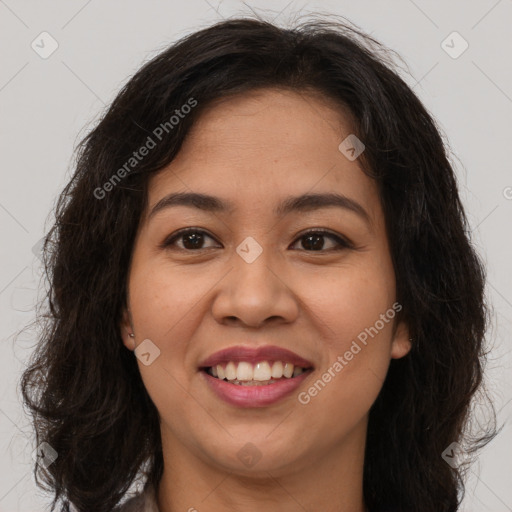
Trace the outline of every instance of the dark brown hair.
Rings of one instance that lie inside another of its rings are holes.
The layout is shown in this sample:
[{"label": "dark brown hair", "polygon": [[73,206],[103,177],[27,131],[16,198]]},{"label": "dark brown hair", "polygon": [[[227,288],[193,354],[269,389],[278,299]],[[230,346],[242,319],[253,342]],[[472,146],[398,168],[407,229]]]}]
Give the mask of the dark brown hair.
[{"label": "dark brown hair", "polygon": [[[23,398],[33,417],[38,443],[46,441],[59,455],[47,469],[37,465],[34,471],[39,486],[41,479],[55,494],[52,511],[61,500],[63,510],[107,512],[120,502],[143,466],[147,468],[147,482],[157,485],[163,468],[158,412],[145,389],[134,356],[122,343],[119,324],[125,301],[130,258],[139,221],[146,205],[148,180],[175,158],[188,132],[206,106],[214,100],[263,88],[281,88],[301,92],[312,92],[347,108],[354,120],[353,131],[367,146],[359,161],[367,174],[376,180],[385,214],[397,283],[397,299],[414,341],[412,351],[404,359],[392,360],[385,383],[370,412],[364,468],[364,497],[371,511],[383,507],[402,512],[455,512],[463,493],[462,468],[452,468],[440,455],[452,443],[465,441],[469,454],[495,436],[492,426],[478,438],[465,437],[473,394],[481,387],[485,359],[484,342],[488,316],[484,298],[484,269],[470,242],[468,225],[458,193],[455,176],[436,122],[392,66],[390,52],[369,36],[341,21],[310,20],[291,29],[280,28],[266,21],[246,18],[224,21],[185,37],[143,66],[125,85],[99,123],[79,145],[76,171],[57,202],[54,223],[45,240],[45,265],[49,286],[45,309],[37,318],[43,332],[32,360],[21,381]],[[168,123],[156,147],[124,173],[118,171],[164,122]],[[171,115],[192,99],[197,103],[178,123],[170,123]]]}]

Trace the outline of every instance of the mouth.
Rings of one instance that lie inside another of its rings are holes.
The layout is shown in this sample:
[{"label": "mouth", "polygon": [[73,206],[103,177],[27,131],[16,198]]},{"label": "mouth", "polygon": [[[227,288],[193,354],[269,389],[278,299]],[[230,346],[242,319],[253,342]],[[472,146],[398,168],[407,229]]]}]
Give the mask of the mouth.
[{"label": "mouth", "polygon": [[246,361],[237,362],[233,361],[208,367],[206,367],[200,369],[212,377],[229,383],[234,385],[247,386],[258,386],[271,385],[286,379],[292,379],[304,374],[312,371],[314,367],[303,367],[289,362],[264,360],[254,364]]},{"label": "mouth", "polygon": [[217,352],[202,362],[199,368],[211,390],[220,398],[229,404],[241,407],[263,407],[268,406],[286,397],[299,387],[302,383],[314,370],[312,363],[290,351],[276,346],[264,346],[259,348],[239,346]]}]

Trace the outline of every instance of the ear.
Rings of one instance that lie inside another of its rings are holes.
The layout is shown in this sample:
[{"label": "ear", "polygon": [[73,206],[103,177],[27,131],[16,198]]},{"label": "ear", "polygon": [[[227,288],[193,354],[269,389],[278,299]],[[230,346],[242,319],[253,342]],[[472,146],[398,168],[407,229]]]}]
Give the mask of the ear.
[{"label": "ear", "polygon": [[135,338],[129,335],[133,333],[130,310],[124,309],[120,326],[121,335],[124,345],[131,351],[135,350]]},{"label": "ear", "polygon": [[399,322],[396,329],[395,333],[393,337],[391,349],[391,358],[395,359],[399,359],[407,355],[412,348],[412,344],[409,335],[409,330],[407,325],[403,322]]}]

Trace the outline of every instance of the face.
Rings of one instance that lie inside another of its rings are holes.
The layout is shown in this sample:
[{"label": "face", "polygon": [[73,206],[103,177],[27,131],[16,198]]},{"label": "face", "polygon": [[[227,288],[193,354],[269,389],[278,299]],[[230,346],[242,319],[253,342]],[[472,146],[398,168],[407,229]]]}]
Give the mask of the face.
[{"label": "face", "polygon": [[[403,357],[410,349],[407,328],[393,317],[402,307],[396,303],[395,276],[376,183],[362,172],[357,159],[351,161],[337,147],[352,132],[347,115],[317,97],[278,90],[264,90],[218,102],[209,108],[195,125],[176,159],[150,180],[148,206],[138,230],[129,277],[129,306],[122,325],[123,340],[131,351],[137,345],[137,361],[144,384],[160,415],[164,450],[214,468],[246,474],[269,471],[275,476],[315,465],[363,444],[368,413],[382,386],[391,358]],[[302,374],[262,386],[247,386],[220,381],[201,368],[216,351],[239,347],[223,360],[233,360],[241,381],[247,378],[242,360],[260,377],[279,360],[302,358]],[[171,194],[202,194],[215,197],[216,202],[176,201]],[[261,459],[253,466],[243,457],[248,454]],[[267,347],[290,350],[294,355],[280,353]],[[189,233],[177,233],[185,228],[193,228]]]}]

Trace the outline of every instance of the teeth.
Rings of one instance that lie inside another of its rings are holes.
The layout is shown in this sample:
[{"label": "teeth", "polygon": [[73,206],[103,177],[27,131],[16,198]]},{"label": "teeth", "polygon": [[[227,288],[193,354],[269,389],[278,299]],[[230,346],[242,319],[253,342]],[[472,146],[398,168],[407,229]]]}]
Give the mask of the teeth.
[{"label": "teeth", "polygon": [[254,380],[253,377],[253,369],[251,364],[247,362],[240,362],[238,365],[236,372],[236,379],[238,380],[247,381]]},{"label": "teeth", "polygon": [[283,365],[281,361],[276,361],[272,366],[271,373],[271,377],[274,378],[281,378],[283,375]]},{"label": "teeth", "polygon": [[302,368],[298,367],[294,367],[292,376],[295,377],[301,374],[304,370]]},{"label": "teeth", "polygon": [[[225,370],[225,377],[229,380],[235,380],[237,377],[237,370],[236,366],[233,362],[229,362],[226,367]],[[218,364],[217,369],[219,365]]]},{"label": "teeth", "polygon": [[219,364],[209,370],[213,376],[222,380],[226,379],[237,384],[248,385],[255,385],[273,382],[278,379],[295,377],[303,373],[305,369],[299,366],[295,367],[292,363],[284,363],[280,361],[275,361],[272,365],[267,361],[260,361],[253,366],[251,363],[243,361],[238,363],[231,361],[224,366]]},{"label": "teeth", "polygon": [[271,379],[271,369],[269,364],[267,361],[263,361],[256,364],[253,371],[253,380],[258,381],[266,381]]},{"label": "teeth", "polygon": [[284,366],[283,373],[284,376],[288,378],[291,378],[293,374],[294,366],[294,365],[290,363],[286,363]]}]

